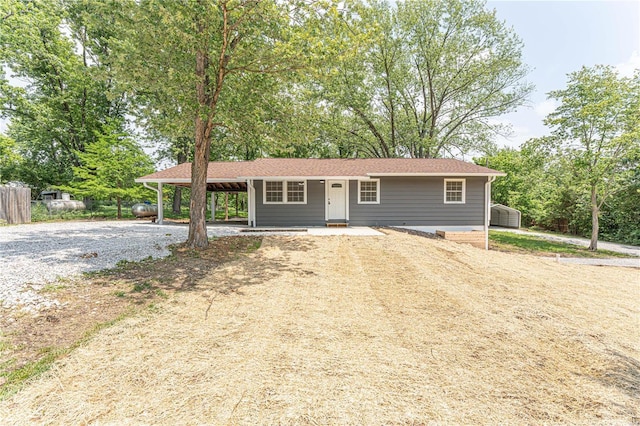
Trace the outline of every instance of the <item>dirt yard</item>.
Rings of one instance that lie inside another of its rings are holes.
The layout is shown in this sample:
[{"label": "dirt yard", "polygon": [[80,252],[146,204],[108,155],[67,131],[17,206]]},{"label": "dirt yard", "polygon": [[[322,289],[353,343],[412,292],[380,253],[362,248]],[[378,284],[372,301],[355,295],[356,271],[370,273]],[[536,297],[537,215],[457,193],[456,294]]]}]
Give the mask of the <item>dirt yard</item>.
[{"label": "dirt yard", "polygon": [[386,230],[384,237],[265,237],[261,249],[213,269],[199,280],[192,291],[176,292],[152,310],[126,319],[100,332],[23,390],[0,403],[2,424],[398,424],[454,423],[463,424],[640,423],[640,282],[637,270],[561,264],[529,256],[484,251],[466,246]]}]

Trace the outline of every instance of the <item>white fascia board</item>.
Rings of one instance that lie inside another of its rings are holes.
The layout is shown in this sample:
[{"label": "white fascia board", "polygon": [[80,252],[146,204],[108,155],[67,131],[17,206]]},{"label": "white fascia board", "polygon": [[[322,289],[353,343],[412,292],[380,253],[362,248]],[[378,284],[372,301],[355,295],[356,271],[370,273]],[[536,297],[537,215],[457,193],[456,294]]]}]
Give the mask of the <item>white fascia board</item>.
[{"label": "white fascia board", "polygon": [[368,176],[254,176],[250,177],[240,177],[244,179],[263,180],[359,180],[357,179],[366,180],[371,178]]},{"label": "white fascia board", "polygon": [[367,175],[370,177],[390,177],[394,176],[399,177],[405,176],[410,177],[419,177],[423,176],[427,177],[473,177],[496,176],[506,176],[506,173],[463,173],[447,172],[445,173],[368,173]]},{"label": "white fascia board", "polygon": [[[191,183],[191,178],[172,178],[174,179],[166,178],[161,178],[159,179],[135,179],[135,182],[142,183],[146,182],[151,183],[169,183],[167,184],[176,183]],[[247,181],[247,179],[207,179],[206,183],[213,183],[234,182],[243,183]]]},{"label": "white fascia board", "polygon": [[153,179],[142,179],[138,178],[140,179],[135,179],[135,182],[142,183],[146,182],[151,183],[187,183],[191,182],[191,179],[175,178],[171,179],[167,178]]}]

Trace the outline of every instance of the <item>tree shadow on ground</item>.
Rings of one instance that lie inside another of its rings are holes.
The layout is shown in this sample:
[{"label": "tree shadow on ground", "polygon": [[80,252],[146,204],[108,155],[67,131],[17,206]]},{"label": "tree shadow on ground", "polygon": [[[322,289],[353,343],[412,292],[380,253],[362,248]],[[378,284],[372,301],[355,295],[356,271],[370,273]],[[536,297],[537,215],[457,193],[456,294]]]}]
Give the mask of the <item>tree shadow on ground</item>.
[{"label": "tree shadow on ground", "polygon": [[274,237],[270,240],[277,244],[277,254],[267,254],[262,251],[253,254],[251,264],[236,268],[230,268],[223,274],[216,274],[214,278],[203,277],[196,287],[215,291],[216,293],[227,294],[233,293],[243,295],[243,288],[262,284],[286,272],[294,272],[304,274],[311,272],[303,270],[291,261],[291,253],[311,250],[315,245],[312,240],[295,237]]},{"label": "tree shadow on ground", "polygon": [[604,374],[596,379],[606,385],[617,389],[640,401],[640,361],[615,350],[608,350],[607,352],[613,359]]}]

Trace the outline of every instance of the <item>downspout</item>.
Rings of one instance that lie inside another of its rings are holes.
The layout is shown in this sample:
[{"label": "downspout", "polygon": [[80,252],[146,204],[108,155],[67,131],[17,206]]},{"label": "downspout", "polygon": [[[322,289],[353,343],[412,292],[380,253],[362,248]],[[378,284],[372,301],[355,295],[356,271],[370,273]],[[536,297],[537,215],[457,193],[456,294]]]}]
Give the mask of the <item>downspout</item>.
[{"label": "downspout", "polygon": [[163,216],[162,183],[158,182],[158,187],[157,189],[151,186],[149,186],[147,182],[143,182],[143,186],[157,193],[158,218],[157,219],[158,224],[162,224],[163,222]]},{"label": "downspout", "polygon": [[485,250],[488,250],[489,246],[488,234],[491,215],[490,205],[491,189],[491,183],[496,180],[496,176],[490,176],[485,184],[485,223],[484,227],[485,235]]}]

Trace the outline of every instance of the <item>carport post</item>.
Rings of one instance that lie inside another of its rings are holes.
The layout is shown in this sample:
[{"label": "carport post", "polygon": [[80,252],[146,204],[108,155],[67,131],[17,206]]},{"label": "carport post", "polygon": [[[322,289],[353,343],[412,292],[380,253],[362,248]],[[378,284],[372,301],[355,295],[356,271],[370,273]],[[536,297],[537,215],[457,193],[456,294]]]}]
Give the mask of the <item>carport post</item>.
[{"label": "carport post", "polygon": [[163,184],[160,182],[158,182],[157,201],[158,211],[158,215],[157,220],[158,224],[163,224]]},{"label": "carport post", "polygon": [[213,224],[215,222],[216,202],[216,193],[217,192],[213,191],[211,193],[211,220]]}]

